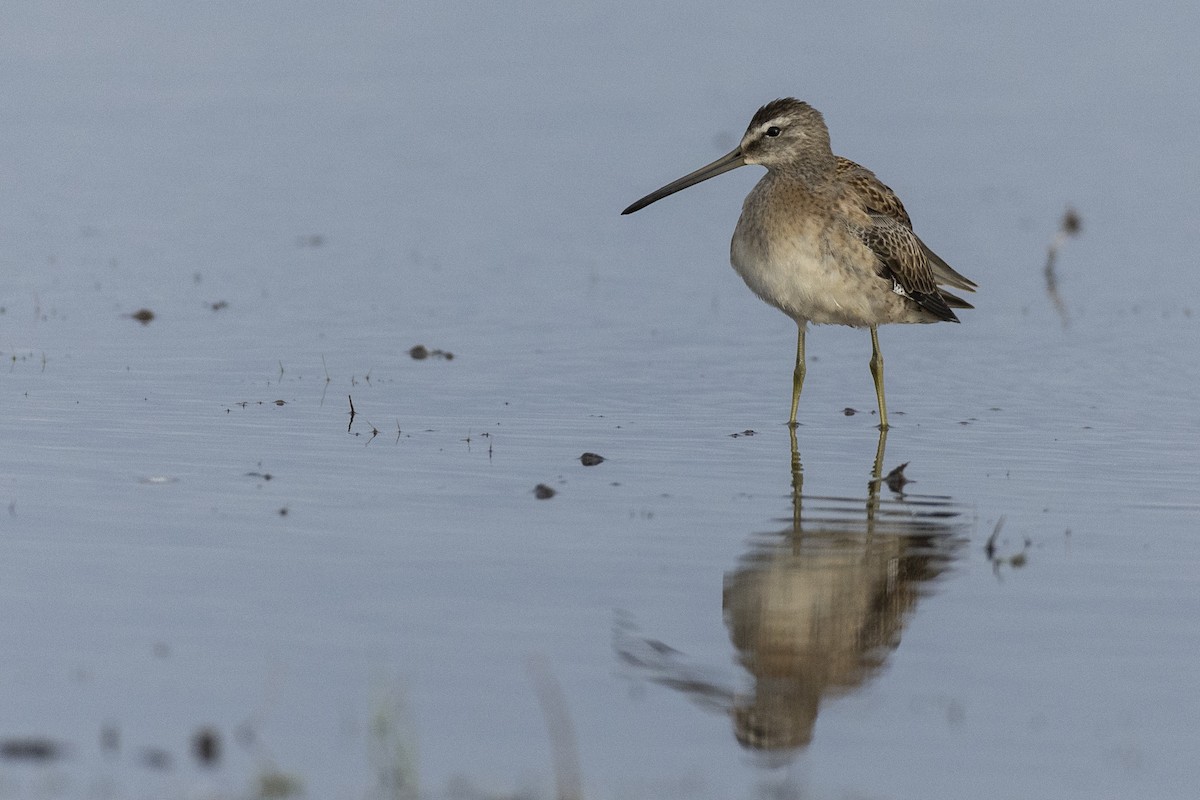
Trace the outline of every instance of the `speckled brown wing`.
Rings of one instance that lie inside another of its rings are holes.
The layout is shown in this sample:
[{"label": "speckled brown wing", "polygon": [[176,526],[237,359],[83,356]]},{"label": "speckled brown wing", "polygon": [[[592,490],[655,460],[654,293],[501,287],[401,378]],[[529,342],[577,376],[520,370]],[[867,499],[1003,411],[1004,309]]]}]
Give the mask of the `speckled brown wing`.
[{"label": "speckled brown wing", "polygon": [[[889,218],[912,232],[911,220],[902,202],[891,188],[878,179],[873,172],[859,164],[843,157],[837,157],[837,175],[847,186],[868,213]],[[972,292],[977,288],[976,284],[952,268],[914,234],[913,238],[928,260],[936,284]],[[973,307],[970,303],[939,288],[948,306],[968,309]]]},{"label": "speckled brown wing", "polygon": [[958,322],[957,318],[937,284],[931,265],[919,241],[909,228],[897,222],[894,218],[878,214],[871,214],[871,225],[850,227],[856,236],[870,248],[877,258],[880,275],[892,281],[895,292],[911,299],[918,305],[941,320]]},{"label": "speckled brown wing", "polygon": [[892,189],[880,181],[874,173],[857,163],[840,156],[837,159],[837,176],[849,185],[854,194],[862,200],[866,209],[871,213],[890,217],[905,227],[912,229],[912,223],[901,201]]}]

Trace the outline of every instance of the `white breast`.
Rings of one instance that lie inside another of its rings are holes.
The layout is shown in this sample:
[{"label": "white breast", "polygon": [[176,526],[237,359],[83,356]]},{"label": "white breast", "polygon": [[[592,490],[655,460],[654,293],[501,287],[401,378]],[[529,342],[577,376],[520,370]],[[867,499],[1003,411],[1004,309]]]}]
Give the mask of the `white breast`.
[{"label": "white breast", "polygon": [[[899,299],[892,292],[888,282],[874,274],[868,249],[833,227],[811,224],[803,231],[783,225],[769,228],[744,211],[731,242],[731,261],[734,268],[754,293],[798,322],[866,326],[879,320],[880,304],[889,305]],[[856,253],[862,249],[861,259],[846,259],[844,253]]]}]

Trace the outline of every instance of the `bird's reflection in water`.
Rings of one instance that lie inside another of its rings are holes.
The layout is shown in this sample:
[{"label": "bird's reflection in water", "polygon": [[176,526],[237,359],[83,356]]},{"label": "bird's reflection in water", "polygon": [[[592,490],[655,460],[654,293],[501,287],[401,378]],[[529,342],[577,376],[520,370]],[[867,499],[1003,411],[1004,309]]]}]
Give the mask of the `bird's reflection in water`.
[{"label": "bird's reflection in water", "polygon": [[679,690],[704,707],[730,714],[738,742],[773,763],[787,760],[810,742],[822,700],[856,691],[875,676],[900,642],[902,630],[918,599],[929,592],[929,582],[948,568],[971,522],[947,497],[914,494],[880,497],[886,432],[881,432],[870,481],[861,497],[804,497],[803,470],[793,430],[792,437],[792,517],[785,529],[754,537],[736,569],[724,575],[723,617],[738,660],[752,681],[748,691],[736,690],[664,643],[640,637],[629,620],[618,621],[616,637],[617,654],[642,677]]}]

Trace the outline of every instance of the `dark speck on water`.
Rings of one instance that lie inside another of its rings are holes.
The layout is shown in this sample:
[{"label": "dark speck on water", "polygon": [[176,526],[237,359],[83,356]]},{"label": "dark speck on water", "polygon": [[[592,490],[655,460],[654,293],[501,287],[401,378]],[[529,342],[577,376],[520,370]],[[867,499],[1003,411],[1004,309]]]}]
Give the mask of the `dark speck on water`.
[{"label": "dark speck on water", "polygon": [[1074,208],[1068,207],[1062,219],[1060,224],[1062,232],[1071,236],[1077,235],[1082,230],[1082,223],[1079,215]]},{"label": "dark speck on water", "polygon": [[851,407],[847,407],[843,409],[843,414],[848,417],[853,416],[858,413],[857,410]]},{"label": "dark speck on water", "polygon": [[605,459],[601,456],[595,453],[589,452],[585,452],[580,456],[580,460],[583,466],[594,466],[602,463]]},{"label": "dark speck on water", "polygon": [[409,352],[410,356],[415,360],[423,360],[429,358],[440,358],[448,361],[454,359],[454,353],[437,349],[430,349],[423,345],[419,344],[411,348]]},{"label": "dark speck on water", "polygon": [[143,308],[129,315],[129,317],[145,325],[146,325],[155,318],[154,312],[145,308]]},{"label": "dark speck on water", "polygon": [[734,438],[747,437],[756,435],[755,431],[751,429],[747,429],[741,432],[737,432],[730,434],[730,438]]},{"label": "dark speck on water", "polygon": [[214,729],[205,727],[196,731],[192,738],[192,751],[194,756],[199,763],[206,766],[212,766],[219,761],[221,753],[220,736]]},{"label": "dark speck on water", "polygon": [[555,496],[556,492],[553,488],[545,484],[538,484],[534,490],[535,497],[540,500],[549,499]]},{"label": "dark speck on water", "polygon": [[0,757],[7,760],[46,761],[57,759],[63,756],[65,748],[59,743],[48,738],[32,737],[19,737],[0,740]]}]

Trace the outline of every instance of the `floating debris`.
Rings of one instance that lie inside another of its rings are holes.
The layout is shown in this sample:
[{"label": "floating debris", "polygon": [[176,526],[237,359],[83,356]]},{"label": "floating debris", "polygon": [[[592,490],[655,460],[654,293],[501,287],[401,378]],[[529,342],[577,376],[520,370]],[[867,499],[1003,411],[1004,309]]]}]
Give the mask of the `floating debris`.
[{"label": "floating debris", "polygon": [[[347,429],[347,433],[351,433],[351,429],[355,419],[359,414],[356,410],[353,403],[352,396],[348,395],[348,399],[350,408],[349,415],[349,421]],[[381,432],[369,421],[364,419],[371,428],[370,437],[366,443],[368,445]],[[397,421],[398,434],[397,441],[399,441],[399,424]],[[355,436],[360,436],[360,433],[354,433]]]},{"label": "floating debris", "polygon": [[882,479],[890,490],[898,494],[902,493],[905,485],[912,482],[904,475],[904,471],[910,462],[905,462],[892,470]]},{"label": "floating debris", "polygon": [[206,726],[197,730],[193,735],[191,742],[192,752],[198,763],[204,766],[213,766],[220,760],[221,752],[220,735],[213,729]]},{"label": "floating debris", "polygon": [[1023,568],[1027,563],[1027,555],[1032,543],[1029,537],[1024,537],[1022,550],[1008,557],[1002,556],[997,553],[997,540],[1005,522],[1005,517],[1001,515],[985,545],[985,553],[997,577],[1000,578],[1000,569],[1006,565],[1014,569]]},{"label": "floating debris", "polygon": [[605,461],[605,458],[595,453],[589,452],[585,452],[580,457],[580,461],[584,467],[588,467],[597,465]]},{"label": "floating debris", "polygon": [[1082,230],[1082,222],[1077,212],[1072,208],[1068,206],[1061,221],[1061,231],[1068,236],[1074,236],[1079,234]]},{"label": "floating debris", "polygon": [[447,361],[454,359],[454,354],[448,351],[444,351],[439,349],[430,349],[423,345],[419,344],[409,349],[409,354],[415,360],[423,360],[429,358],[440,358]]},{"label": "floating debris", "polygon": [[1048,248],[1047,260],[1044,269],[1047,293],[1060,316],[1064,327],[1069,326],[1069,316],[1064,303],[1058,291],[1058,284],[1055,266],[1058,250],[1068,239],[1077,236],[1082,230],[1082,222],[1080,217],[1074,209],[1068,206],[1061,220],[1059,229]]},{"label": "floating debris", "polygon": [[545,484],[538,484],[533,491],[534,491],[535,498],[540,500],[549,499],[555,496],[556,490]]},{"label": "floating debris", "polygon": [[756,435],[755,431],[751,429],[747,429],[741,432],[736,432],[728,435],[732,438],[747,437]]},{"label": "floating debris", "polygon": [[126,316],[137,321],[144,325],[148,325],[155,317],[155,313],[149,309],[143,308]]},{"label": "floating debris", "polygon": [[224,300],[220,300],[212,303],[210,305],[211,310],[215,312],[220,311],[228,307],[228,303]]},{"label": "floating debris", "polygon": [[995,562],[996,541],[1005,523],[1005,517],[1001,516],[998,520],[990,536],[985,545],[985,553],[989,561]]},{"label": "floating debris", "polygon": [[49,738],[35,737],[17,737],[0,740],[0,758],[7,760],[36,761],[49,761],[63,757],[66,749],[64,745]]},{"label": "floating debris", "polygon": [[857,410],[851,407],[847,407],[843,409],[843,414],[848,417],[856,415],[858,412]]}]

